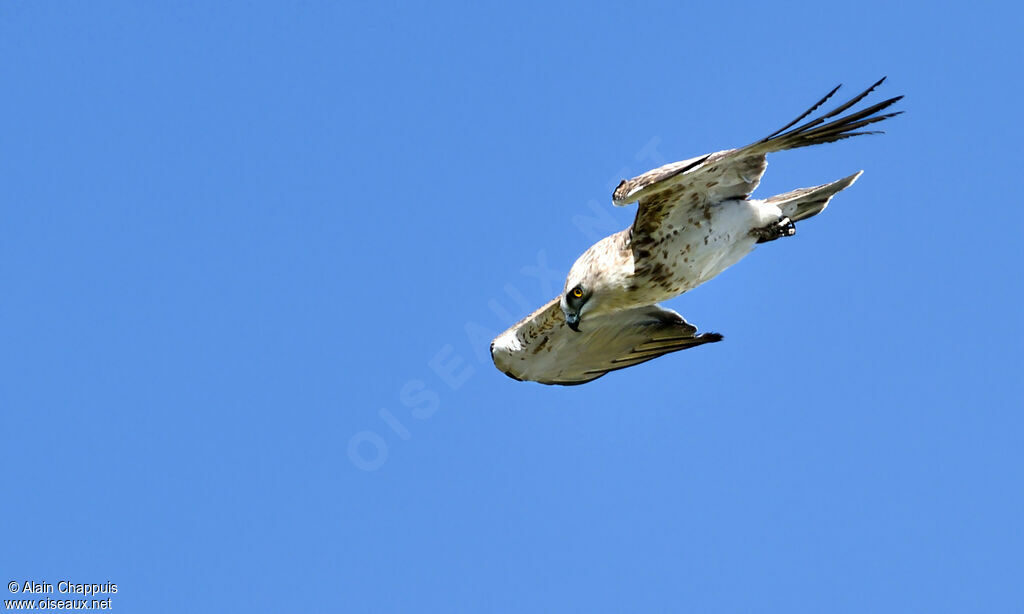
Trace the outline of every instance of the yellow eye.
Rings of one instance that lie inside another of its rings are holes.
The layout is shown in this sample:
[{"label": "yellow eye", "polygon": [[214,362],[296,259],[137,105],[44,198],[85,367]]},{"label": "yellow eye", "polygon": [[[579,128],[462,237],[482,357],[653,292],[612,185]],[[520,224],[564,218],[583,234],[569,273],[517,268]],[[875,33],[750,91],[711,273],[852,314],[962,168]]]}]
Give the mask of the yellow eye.
[{"label": "yellow eye", "polygon": [[580,287],[577,287],[572,290],[572,296],[576,298],[582,298],[584,293]]}]

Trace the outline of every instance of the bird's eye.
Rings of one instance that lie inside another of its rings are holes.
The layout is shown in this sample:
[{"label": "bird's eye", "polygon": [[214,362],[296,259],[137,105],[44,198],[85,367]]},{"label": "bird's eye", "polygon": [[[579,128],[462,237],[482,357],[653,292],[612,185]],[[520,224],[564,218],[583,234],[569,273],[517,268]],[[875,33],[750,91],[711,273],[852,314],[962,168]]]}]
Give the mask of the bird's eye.
[{"label": "bird's eye", "polygon": [[571,293],[573,297],[578,299],[583,297],[583,293],[582,289],[578,286],[571,291]]}]

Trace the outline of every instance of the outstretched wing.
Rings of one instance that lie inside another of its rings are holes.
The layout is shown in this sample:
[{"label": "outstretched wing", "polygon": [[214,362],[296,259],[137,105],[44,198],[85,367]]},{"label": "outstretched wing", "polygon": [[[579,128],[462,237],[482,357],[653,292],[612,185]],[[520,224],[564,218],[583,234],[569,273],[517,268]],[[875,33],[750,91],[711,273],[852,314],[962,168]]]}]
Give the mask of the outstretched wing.
[{"label": "outstretched wing", "polygon": [[703,218],[710,217],[708,207],[724,200],[748,197],[757,186],[766,168],[766,154],[784,150],[831,142],[858,135],[879,133],[860,129],[900,113],[878,114],[903,97],[894,97],[826,123],[825,121],[842,113],[859,102],[883,82],[883,78],[857,96],[829,112],[797,126],[837,92],[839,85],[793,121],[765,138],[741,148],[718,152],[664,166],[619,184],[613,194],[613,203],[619,207],[639,200],[638,212],[632,228],[633,246],[642,248],[659,242],[670,231],[689,224],[701,225]]},{"label": "outstretched wing", "polygon": [[686,322],[678,313],[655,305],[623,311],[590,319],[576,332],[567,327],[557,297],[497,337],[491,344],[492,358],[497,368],[516,380],[529,380],[547,384],[575,385],[591,381],[611,371],[639,364],[665,354],[721,340],[722,336],[716,333],[696,334],[697,328]]}]

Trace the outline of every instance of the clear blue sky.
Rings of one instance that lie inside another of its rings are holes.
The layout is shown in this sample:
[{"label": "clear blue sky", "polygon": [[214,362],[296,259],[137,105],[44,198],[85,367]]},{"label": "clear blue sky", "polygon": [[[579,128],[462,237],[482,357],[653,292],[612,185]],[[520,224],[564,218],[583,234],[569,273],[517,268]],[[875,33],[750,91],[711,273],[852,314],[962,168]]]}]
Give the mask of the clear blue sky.
[{"label": "clear blue sky", "polygon": [[[773,3],[622,6],[361,6],[324,2],[7,2],[0,3],[0,315],[3,494],[0,580],[116,582],[115,610],[134,612],[981,612],[1022,611],[1024,534],[1020,182],[1021,160],[1019,7],[876,2],[784,8]],[[633,209],[611,209],[609,192],[619,179],[658,164],[750,142],[780,127],[839,81],[850,92],[888,74],[879,96],[907,95],[886,135],[775,155],[759,194],[767,195],[866,171],[825,213],[669,306],[726,340],[567,389],[514,382],[495,370],[485,355],[489,338],[554,294],[570,265],[599,233],[628,226]]]}]

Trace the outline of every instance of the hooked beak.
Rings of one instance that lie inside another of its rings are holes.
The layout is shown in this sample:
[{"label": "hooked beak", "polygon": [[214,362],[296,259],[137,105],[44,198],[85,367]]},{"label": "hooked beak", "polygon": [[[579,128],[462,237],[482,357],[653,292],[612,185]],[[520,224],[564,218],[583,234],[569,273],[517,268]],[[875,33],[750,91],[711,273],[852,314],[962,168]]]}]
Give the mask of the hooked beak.
[{"label": "hooked beak", "polygon": [[576,332],[580,332],[579,325],[579,321],[580,319],[579,314],[565,314],[566,323],[572,330]]}]

